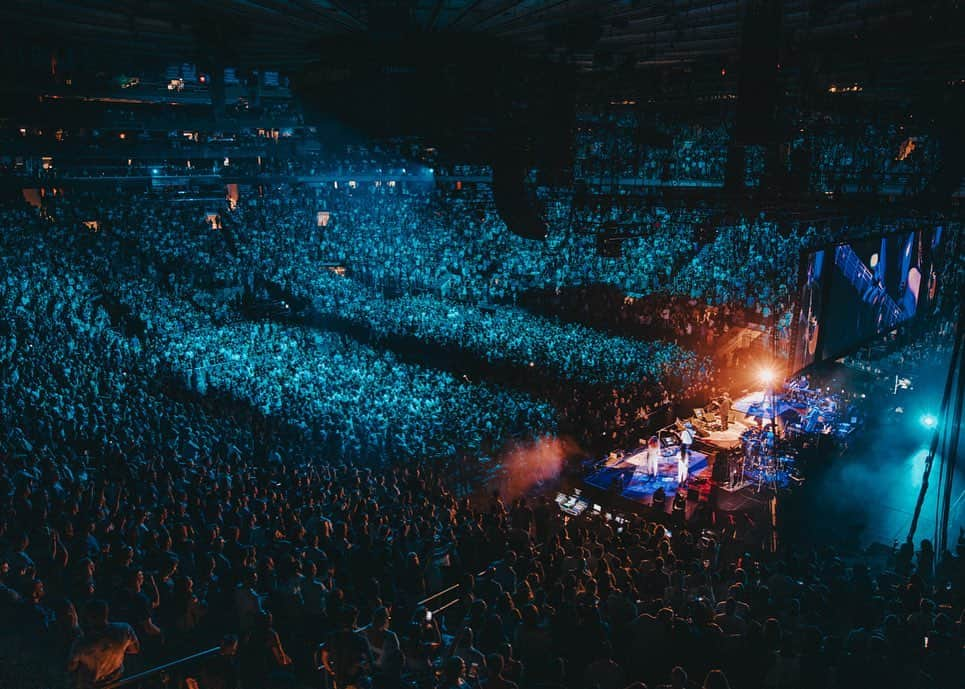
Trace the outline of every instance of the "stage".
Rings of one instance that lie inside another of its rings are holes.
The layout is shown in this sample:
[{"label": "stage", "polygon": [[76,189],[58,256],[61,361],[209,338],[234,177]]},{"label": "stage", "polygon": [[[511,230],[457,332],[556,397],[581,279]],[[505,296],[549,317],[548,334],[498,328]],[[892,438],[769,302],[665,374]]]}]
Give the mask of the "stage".
[{"label": "stage", "polygon": [[[654,434],[661,449],[658,477],[649,477],[646,466],[647,450],[643,447],[612,453],[605,459],[584,462],[581,483],[598,503],[604,504],[608,497],[627,501],[623,508],[650,507],[656,490],[663,489],[668,507],[678,493],[687,492],[691,502],[709,498],[712,485],[720,489],[717,494],[733,504],[794,488],[804,482],[805,459],[799,456],[802,447],[809,448],[821,438],[832,434],[838,437],[852,429],[856,420],[850,410],[851,401],[845,394],[835,395],[817,389],[812,391],[800,390],[772,395],[762,389],[739,397],[731,406],[727,430],[723,430],[718,400],[698,410],[686,421],[679,419]],[[687,424],[695,435],[690,455],[688,481],[682,488],[675,479],[681,432]],[[772,413],[778,432],[767,440]],[[713,471],[714,461],[721,461],[724,465]],[[842,414],[850,421],[846,424],[841,421]]]},{"label": "stage", "polygon": [[[643,464],[646,448],[639,448],[619,458],[610,458],[585,477],[585,483],[598,489],[615,493],[624,498],[646,506],[651,504],[653,494],[662,487],[667,495],[668,504],[671,500],[680,487],[676,480],[679,451],[676,447],[671,455],[661,456],[659,464],[659,476],[654,478],[649,477]],[[709,486],[710,468],[709,455],[692,449],[689,458],[689,483],[699,483],[703,486]]]},{"label": "stage", "polygon": [[710,446],[714,449],[719,449],[726,450],[738,447],[741,442],[741,436],[749,427],[742,422],[733,420],[728,423],[728,431],[718,430],[708,431],[703,434],[698,434],[696,440],[696,444],[704,444]]},{"label": "stage", "polygon": [[[732,406],[733,410],[752,417],[760,415],[767,424],[771,419],[771,395],[763,391],[755,391],[735,400]],[[799,415],[806,413],[808,406],[804,404],[791,404],[780,392],[774,395],[776,406],[774,413],[774,417],[780,417],[788,411],[792,411]]]}]

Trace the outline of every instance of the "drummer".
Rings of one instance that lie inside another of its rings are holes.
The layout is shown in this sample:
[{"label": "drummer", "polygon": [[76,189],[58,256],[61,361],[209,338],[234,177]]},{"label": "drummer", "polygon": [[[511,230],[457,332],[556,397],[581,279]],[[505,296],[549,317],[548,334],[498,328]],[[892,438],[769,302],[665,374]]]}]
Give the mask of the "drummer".
[{"label": "drummer", "polygon": [[773,453],[776,442],[776,430],[773,424],[768,423],[763,435],[763,444],[766,452],[769,454]]},{"label": "drummer", "polygon": [[756,425],[758,431],[762,431],[764,422],[764,414],[763,409],[760,408],[752,413],[748,412],[745,416],[745,422],[749,419],[753,419]]}]

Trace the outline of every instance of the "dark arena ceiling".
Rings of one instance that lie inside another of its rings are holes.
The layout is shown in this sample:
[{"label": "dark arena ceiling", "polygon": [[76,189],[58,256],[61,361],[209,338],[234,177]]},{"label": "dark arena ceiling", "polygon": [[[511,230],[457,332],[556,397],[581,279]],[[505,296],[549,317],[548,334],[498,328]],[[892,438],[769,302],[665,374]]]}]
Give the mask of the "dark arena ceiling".
[{"label": "dark arena ceiling", "polygon": [[[158,58],[181,57],[205,50],[224,50],[232,60],[291,70],[318,60],[347,40],[365,45],[380,41],[404,45],[455,36],[498,41],[534,57],[565,61],[582,69],[673,64],[732,57],[738,51],[742,18],[750,6],[773,0],[404,0],[7,0],[0,4],[0,24],[7,39],[58,44]],[[782,3],[781,30],[785,45],[822,44],[846,51],[886,28],[899,32],[920,24],[948,29],[947,16],[961,4],[950,0],[786,0]]]}]

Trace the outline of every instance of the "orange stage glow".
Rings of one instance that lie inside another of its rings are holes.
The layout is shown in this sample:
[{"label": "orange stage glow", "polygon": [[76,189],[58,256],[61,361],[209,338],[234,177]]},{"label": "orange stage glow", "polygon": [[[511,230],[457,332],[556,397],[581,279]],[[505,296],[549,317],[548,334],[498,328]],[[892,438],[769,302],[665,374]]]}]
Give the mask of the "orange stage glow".
[{"label": "orange stage glow", "polygon": [[771,368],[764,368],[759,371],[759,379],[764,385],[770,387],[775,383],[778,377],[776,371]]}]

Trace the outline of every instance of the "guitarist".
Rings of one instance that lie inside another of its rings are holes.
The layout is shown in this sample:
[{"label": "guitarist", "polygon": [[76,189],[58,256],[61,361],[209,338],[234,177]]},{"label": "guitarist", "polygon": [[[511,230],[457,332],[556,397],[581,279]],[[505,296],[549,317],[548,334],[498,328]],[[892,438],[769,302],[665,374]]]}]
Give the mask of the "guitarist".
[{"label": "guitarist", "polygon": [[731,410],[733,402],[728,392],[725,391],[720,401],[720,413],[722,429],[724,431],[728,431]]}]

